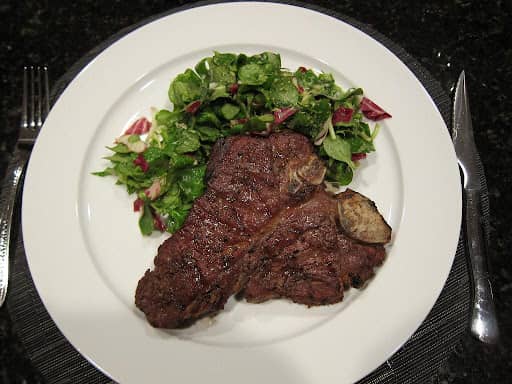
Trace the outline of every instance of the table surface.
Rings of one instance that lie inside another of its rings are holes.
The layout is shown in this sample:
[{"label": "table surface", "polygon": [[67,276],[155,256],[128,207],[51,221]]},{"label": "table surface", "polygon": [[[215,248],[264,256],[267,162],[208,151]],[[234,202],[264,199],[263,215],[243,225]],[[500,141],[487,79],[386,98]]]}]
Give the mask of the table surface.
[{"label": "table surface", "polygon": [[[512,237],[509,225],[512,219],[512,177],[510,171],[512,164],[512,107],[512,1],[435,0],[426,2],[401,0],[333,1],[322,0],[313,3],[335,10],[369,25],[402,47],[422,64],[451,97],[459,72],[465,70],[470,96],[476,140],[486,171],[491,210],[491,237],[489,252],[497,309],[503,338],[497,346],[485,347],[466,334],[432,383],[509,383],[512,366],[512,270],[512,264],[509,260]],[[51,71],[51,79],[55,80],[66,72],[75,61],[118,30],[151,15],[165,11],[175,5],[190,3],[186,1],[142,0],[113,1],[83,0],[70,2],[26,0],[22,1],[4,0],[0,5],[0,71],[2,94],[0,105],[0,178],[4,175],[6,166],[15,143],[19,121],[21,94],[21,68],[28,64],[47,64]],[[4,306],[0,311],[0,382],[7,384],[16,383],[45,383],[29,361],[18,338],[12,330],[12,323]]]}]

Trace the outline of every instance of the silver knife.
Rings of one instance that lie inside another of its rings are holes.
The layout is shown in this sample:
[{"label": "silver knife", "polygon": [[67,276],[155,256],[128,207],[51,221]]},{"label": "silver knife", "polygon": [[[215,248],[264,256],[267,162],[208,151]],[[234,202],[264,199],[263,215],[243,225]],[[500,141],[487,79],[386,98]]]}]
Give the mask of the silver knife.
[{"label": "silver knife", "polygon": [[481,198],[482,189],[480,181],[483,169],[474,140],[472,123],[469,106],[464,71],[462,71],[457,82],[454,103],[452,138],[458,160],[463,176],[465,234],[472,276],[473,294],[472,310],[470,323],[472,334],[482,342],[493,344],[499,340],[499,332],[487,262],[486,247],[481,220],[482,215]]}]

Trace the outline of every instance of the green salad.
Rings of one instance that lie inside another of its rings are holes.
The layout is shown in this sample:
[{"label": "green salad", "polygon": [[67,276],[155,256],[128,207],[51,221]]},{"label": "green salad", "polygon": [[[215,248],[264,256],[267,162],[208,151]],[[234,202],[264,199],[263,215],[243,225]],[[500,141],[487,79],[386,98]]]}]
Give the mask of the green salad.
[{"label": "green salad", "polygon": [[363,95],[362,88],[343,89],[336,84],[332,75],[300,67],[293,72],[282,68],[280,54],[269,52],[253,55],[214,52],[213,56],[202,59],[193,69],[189,68],[172,80],[167,94],[173,106],[172,110],[161,109],[149,119],[139,118],[108,149],[112,152],[106,158],[110,165],[102,171],[93,173],[99,176],[115,176],[118,184],[125,185],[129,194],[136,194],[133,209],[140,213],[139,226],[143,235],[149,235],[155,230],[175,233],[182,225],[195,199],[203,194],[205,187],[205,169],[212,147],[217,139],[230,135],[257,133],[263,135],[282,130],[293,130],[304,134],[313,142],[319,156],[324,159],[327,167],[326,181],[337,186],[347,185],[351,182],[359,161],[375,150],[374,140],[379,128],[377,123],[370,127],[370,120],[377,121],[391,116]]}]

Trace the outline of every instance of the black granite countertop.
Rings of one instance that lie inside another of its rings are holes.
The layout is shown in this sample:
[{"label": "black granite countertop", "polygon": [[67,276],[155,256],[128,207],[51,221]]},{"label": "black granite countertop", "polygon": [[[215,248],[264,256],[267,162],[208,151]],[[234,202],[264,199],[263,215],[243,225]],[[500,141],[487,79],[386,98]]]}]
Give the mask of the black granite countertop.
[{"label": "black granite countertop", "polygon": [[[483,1],[457,0],[414,1],[399,0],[335,1],[321,0],[313,3],[335,10],[369,25],[402,47],[420,62],[451,96],[460,70],[465,69],[470,95],[476,140],[486,171],[491,207],[491,236],[489,255],[492,266],[494,289],[502,336],[500,344],[493,347],[483,346],[466,334],[437,376],[432,378],[432,383],[509,383],[512,370],[512,266],[511,260],[512,236],[508,223],[512,222],[512,134],[512,2],[508,0]],[[148,16],[165,11],[177,4],[183,4],[187,1],[139,0],[115,1],[83,0],[70,2],[29,0],[23,1],[4,0],[0,4],[0,71],[2,95],[0,110],[0,176],[4,174],[7,161],[13,149],[18,129],[21,76],[22,65],[34,63],[50,65],[52,81],[58,79],[76,61],[91,49],[117,31]],[[0,311],[0,382],[5,384],[20,383],[44,383],[43,379],[29,361],[17,336],[13,331],[9,314],[4,306]]]}]

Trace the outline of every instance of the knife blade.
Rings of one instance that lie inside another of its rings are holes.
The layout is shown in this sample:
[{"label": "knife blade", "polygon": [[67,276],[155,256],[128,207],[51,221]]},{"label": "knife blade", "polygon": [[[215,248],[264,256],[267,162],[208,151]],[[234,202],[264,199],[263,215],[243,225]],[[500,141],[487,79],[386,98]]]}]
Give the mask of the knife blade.
[{"label": "knife blade", "polygon": [[484,343],[493,344],[499,340],[499,329],[496,315],[488,266],[485,239],[481,220],[482,214],[481,200],[482,188],[480,180],[483,176],[483,167],[475,144],[464,71],[462,71],[457,82],[455,93],[453,113],[453,125],[452,138],[459,166],[462,172],[463,185],[465,234],[466,244],[472,278],[472,303],[470,325],[472,335]]}]

